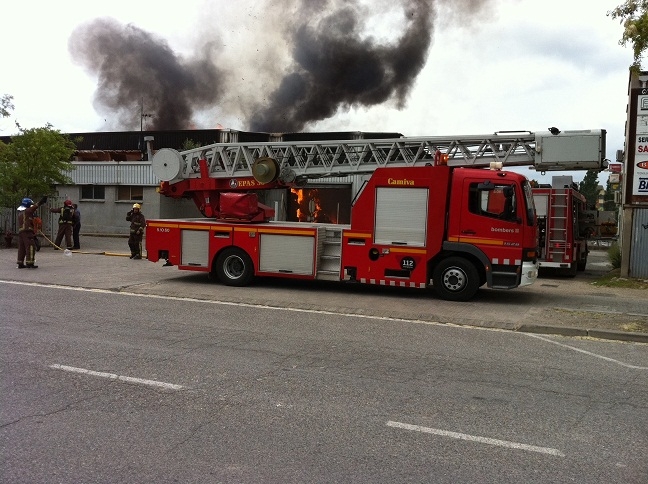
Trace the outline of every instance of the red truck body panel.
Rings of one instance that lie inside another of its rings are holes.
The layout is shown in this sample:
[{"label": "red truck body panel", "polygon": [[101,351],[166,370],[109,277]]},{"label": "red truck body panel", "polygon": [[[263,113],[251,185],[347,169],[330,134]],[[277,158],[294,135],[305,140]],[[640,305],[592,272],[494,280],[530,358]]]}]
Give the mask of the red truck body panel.
[{"label": "red truck body panel", "polygon": [[563,188],[555,188],[545,187],[533,188],[533,194],[538,215],[538,221],[540,234],[539,253],[539,260],[540,268],[552,268],[564,270],[571,275],[575,275],[577,270],[584,270],[586,265],[588,250],[587,230],[585,224],[584,211],[586,207],[586,198],[574,188],[567,186]]},{"label": "red truck body panel", "polygon": [[[434,288],[443,282],[449,288],[444,297],[459,300],[470,298],[481,284],[499,288],[511,288],[533,282],[537,231],[533,207],[525,193],[526,178],[517,173],[442,166],[377,168],[356,198],[351,210],[351,225],[342,225],[295,222],[238,223],[212,219],[152,220],[147,221],[146,240],[148,259],[154,262],[164,259],[181,269],[216,273],[226,284],[241,285],[252,276],[265,276],[346,281],[404,287],[427,288],[435,278]],[[471,289],[463,295],[461,285],[469,279]],[[240,282],[236,267],[243,267]]]}]

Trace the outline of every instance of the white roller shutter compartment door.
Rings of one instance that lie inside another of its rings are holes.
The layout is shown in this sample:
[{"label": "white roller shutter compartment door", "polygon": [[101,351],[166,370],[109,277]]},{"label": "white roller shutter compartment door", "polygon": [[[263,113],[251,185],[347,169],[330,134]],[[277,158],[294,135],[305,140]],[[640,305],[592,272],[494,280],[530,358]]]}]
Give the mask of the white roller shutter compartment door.
[{"label": "white roller shutter compartment door", "polygon": [[425,246],[426,237],[429,190],[425,188],[403,188],[377,187],[376,192],[375,237],[375,244],[419,246]]}]

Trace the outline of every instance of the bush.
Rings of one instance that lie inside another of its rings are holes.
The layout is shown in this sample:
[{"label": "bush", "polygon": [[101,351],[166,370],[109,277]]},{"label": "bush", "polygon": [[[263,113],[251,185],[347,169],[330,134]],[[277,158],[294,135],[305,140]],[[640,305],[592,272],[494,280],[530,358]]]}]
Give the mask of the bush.
[{"label": "bush", "polygon": [[613,243],[608,251],[608,258],[613,268],[613,269],[617,269],[621,267],[621,250],[618,243]]}]

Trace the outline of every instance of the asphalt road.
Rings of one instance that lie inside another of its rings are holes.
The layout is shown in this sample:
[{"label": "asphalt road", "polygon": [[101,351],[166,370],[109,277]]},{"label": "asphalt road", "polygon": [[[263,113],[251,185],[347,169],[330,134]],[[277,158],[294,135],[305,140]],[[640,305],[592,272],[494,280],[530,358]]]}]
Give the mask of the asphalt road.
[{"label": "asphalt road", "polygon": [[[344,291],[331,286],[276,285],[265,280],[250,288],[233,290],[205,282],[203,277],[123,257],[43,252],[38,255],[39,270],[0,269],[2,316],[0,336],[0,467],[3,483],[106,482],[271,482],[606,482],[645,483],[648,469],[648,345],[487,329],[489,316],[542,297],[543,290],[511,292],[485,291],[465,308],[406,292]],[[474,319],[481,305],[481,327],[437,323],[435,316]],[[587,299],[586,291],[580,304],[613,305],[612,298]],[[526,317],[507,313],[492,319],[518,321]]]},{"label": "asphalt road", "polygon": [[560,276],[541,278],[533,285],[508,291],[481,289],[473,301],[461,303],[440,300],[426,291],[335,283],[307,282],[276,279],[260,279],[248,288],[232,288],[208,281],[204,273],[181,271],[174,267],[163,267],[163,263],[129,260],[126,238],[82,237],[82,252],[67,257],[60,251],[45,248],[37,254],[38,270],[17,270],[15,264],[16,250],[0,250],[0,280],[15,280],[27,282],[38,282],[150,294],[186,297],[242,303],[359,314],[366,315],[547,333],[612,338],[621,337],[648,342],[648,290],[596,287],[591,283],[610,269],[604,251],[591,251],[586,271],[573,278]]}]

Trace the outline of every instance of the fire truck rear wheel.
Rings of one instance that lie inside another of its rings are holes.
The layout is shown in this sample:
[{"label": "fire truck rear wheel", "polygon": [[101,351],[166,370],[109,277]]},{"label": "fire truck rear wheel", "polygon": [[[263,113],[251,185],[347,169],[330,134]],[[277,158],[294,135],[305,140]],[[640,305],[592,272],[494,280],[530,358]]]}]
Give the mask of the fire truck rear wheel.
[{"label": "fire truck rear wheel", "polygon": [[253,264],[251,259],[243,250],[236,248],[229,248],[220,253],[216,260],[216,264],[215,271],[218,278],[223,284],[230,286],[244,286],[250,283],[254,275]]},{"label": "fire truck rear wheel", "polygon": [[454,301],[466,301],[471,299],[475,295],[479,288],[480,284],[480,280],[478,272],[474,265],[469,261],[461,257],[450,257],[441,261],[436,267],[433,273],[433,289],[443,299]]},{"label": "fire truck rear wheel", "polygon": [[577,271],[579,271],[581,272],[586,270],[587,259],[587,255],[585,255],[585,257],[581,259],[577,262]]}]

